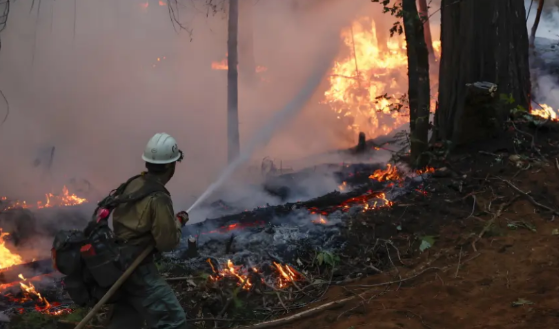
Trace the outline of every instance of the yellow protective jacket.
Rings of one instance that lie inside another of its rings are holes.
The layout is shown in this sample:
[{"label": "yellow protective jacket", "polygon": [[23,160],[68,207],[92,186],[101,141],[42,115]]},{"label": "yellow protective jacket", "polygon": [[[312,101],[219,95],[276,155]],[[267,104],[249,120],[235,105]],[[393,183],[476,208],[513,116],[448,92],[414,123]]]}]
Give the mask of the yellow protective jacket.
[{"label": "yellow protective jacket", "polygon": [[[113,228],[117,239],[124,241],[125,244],[134,245],[146,245],[150,243],[154,243],[157,250],[161,252],[171,251],[179,245],[181,234],[181,223],[176,219],[170,196],[163,192],[156,192],[135,203],[125,203],[116,207],[113,213]],[[145,183],[146,178],[140,176],[129,183],[122,195],[124,196],[139,190]],[[157,180],[157,177],[152,176],[151,179]]]}]

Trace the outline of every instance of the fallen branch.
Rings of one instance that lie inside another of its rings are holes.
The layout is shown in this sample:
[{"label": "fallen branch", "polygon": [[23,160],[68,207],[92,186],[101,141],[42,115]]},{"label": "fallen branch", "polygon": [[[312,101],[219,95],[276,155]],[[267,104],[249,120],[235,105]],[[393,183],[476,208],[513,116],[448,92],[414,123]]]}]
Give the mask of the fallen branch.
[{"label": "fallen branch", "polygon": [[[240,327],[237,329],[258,329],[271,328],[288,324],[311,316],[319,313],[323,311],[345,305],[346,303],[363,296],[374,291],[371,288],[363,293],[328,303],[309,309],[288,317],[283,318],[259,323],[254,325]],[[396,283],[401,283],[413,279],[430,270],[441,270],[435,267],[430,267],[413,276],[399,280],[369,285],[362,285],[360,286],[373,287],[384,286]]]},{"label": "fallen branch", "polygon": [[462,251],[462,247],[461,245],[460,250],[459,256],[458,263],[454,277],[456,278],[458,277],[458,273],[461,265]]},{"label": "fallen branch", "polygon": [[516,191],[521,194],[525,197],[533,204],[536,206],[551,212],[555,215],[559,215],[559,211],[556,210],[552,208],[537,202],[534,198],[529,195],[529,192],[525,192],[521,190],[509,181],[506,180],[498,177],[496,178],[500,180],[507,184]]},{"label": "fallen branch", "polygon": [[[474,251],[477,252],[476,243],[477,241],[483,237],[483,236],[489,229],[494,223],[496,219],[500,217],[504,209],[514,202],[518,197],[519,196],[515,196],[509,201],[500,205],[500,206],[496,213],[492,213],[493,217],[489,220],[482,230],[476,238],[472,243],[471,245]],[[489,209],[491,205],[489,205],[488,209]]]}]

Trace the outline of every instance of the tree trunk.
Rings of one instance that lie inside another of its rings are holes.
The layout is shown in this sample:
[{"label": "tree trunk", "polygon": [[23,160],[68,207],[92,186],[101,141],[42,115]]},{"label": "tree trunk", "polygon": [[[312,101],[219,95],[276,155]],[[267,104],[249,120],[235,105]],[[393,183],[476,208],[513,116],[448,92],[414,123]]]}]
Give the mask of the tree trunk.
[{"label": "tree trunk", "polygon": [[432,39],[429,21],[429,14],[427,2],[426,0],[418,0],[418,3],[420,16],[423,22],[424,36],[428,52],[430,57],[434,58],[434,52]]},{"label": "tree trunk", "polygon": [[[452,147],[472,141],[468,136],[469,132],[484,130],[484,138],[488,138],[502,130],[503,124],[507,119],[512,108],[519,106],[529,109],[531,84],[530,79],[528,49],[528,34],[525,20],[526,14],[523,0],[492,1],[482,0],[470,0],[457,3],[453,0],[442,0],[441,9],[441,33],[442,51],[439,84],[439,103],[436,115],[437,119],[436,139],[444,141],[452,141]],[[511,103],[500,102],[499,106],[486,106],[485,109],[492,108],[493,113],[486,113],[486,126],[475,125],[476,120],[467,120],[469,115],[479,115],[471,111],[483,112],[483,107],[477,106],[470,109],[470,113],[466,109],[468,84],[484,81],[495,83],[498,87],[497,95],[506,95],[515,101]]]},{"label": "tree trunk", "polygon": [[429,66],[429,58],[424,36],[423,25],[418,13],[415,0],[403,0],[402,4],[405,36],[407,45],[409,88],[408,93],[409,98],[410,118],[411,162],[414,167],[422,167],[426,165],[426,152],[428,145],[429,113],[430,101]]},{"label": "tree trunk", "polygon": [[253,19],[253,0],[239,0],[239,45],[239,69],[241,78],[247,83],[251,84],[255,82],[255,78],[256,68],[254,52]]},{"label": "tree trunk", "polygon": [[543,8],[545,0],[539,0],[539,2],[536,15],[535,20],[532,27],[531,32],[530,38],[529,43],[530,41],[530,47],[534,48],[534,43],[537,29],[539,24]]},{"label": "tree trunk", "polygon": [[227,56],[228,70],[227,76],[228,82],[227,105],[227,126],[228,148],[228,162],[231,163],[239,154],[240,149],[239,134],[238,96],[238,71],[237,67],[238,63],[237,45],[238,29],[238,10],[239,0],[229,0],[229,7],[228,34],[228,58]]}]

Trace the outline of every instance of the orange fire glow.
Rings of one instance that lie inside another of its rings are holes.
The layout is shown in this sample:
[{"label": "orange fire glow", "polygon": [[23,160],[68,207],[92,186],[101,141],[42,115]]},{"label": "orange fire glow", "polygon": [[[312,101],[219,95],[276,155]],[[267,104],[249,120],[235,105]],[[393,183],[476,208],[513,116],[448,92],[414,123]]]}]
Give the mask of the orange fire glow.
[{"label": "orange fire glow", "polygon": [[[407,59],[405,39],[403,35],[395,35],[383,42],[379,41],[376,25],[372,19],[364,17],[354,21],[350,27],[342,30],[341,37],[347,48],[340,60],[336,61],[329,77],[330,88],[324,93],[324,103],[337,113],[338,119],[347,120],[347,128],[354,132],[365,132],[367,136],[373,138],[387,133],[399,126],[409,121],[408,111],[405,107],[403,97],[407,90]],[[440,40],[433,43],[437,59],[440,53]],[[435,83],[438,79],[435,75],[432,79]],[[379,32],[389,34],[388,30]]]},{"label": "orange fire glow", "polygon": [[396,180],[400,180],[401,178],[400,174],[399,174],[397,169],[396,166],[392,166],[391,164],[387,164],[387,169],[385,170],[380,169],[376,170],[373,174],[369,176],[370,179],[374,179],[379,181],[379,182]]},{"label": "orange fire glow", "polygon": [[550,106],[546,104],[541,104],[542,109],[532,109],[530,114],[541,117],[545,119],[548,119],[552,121],[558,121],[556,111]]},{"label": "orange fire glow", "polygon": [[328,223],[326,219],[319,215],[318,218],[311,220],[312,223],[321,224],[326,224]]},{"label": "orange fire glow", "polygon": [[[17,297],[10,293],[4,295],[9,301],[16,303],[22,303],[35,302],[35,310],[39,312],[48,314],[53,315],[61,315],[71,313],[73,309],[65,308],[59,308],[60,304],[57,302],[51,303],[36,290],[35,286],[31,283],[29,279],[25,278],[21,273],[17,276],[22,280],[19,284],[22,292],[23,297]],[[21,308],[17,310],[22,314],[25,310]]]},{"label": "orange fire glow", "polygon": [[275,267],[278,271],[280,275],[278,279],[278,283],[277,284],[279,288],[284,288],[286,287],[293,282],[298,281],[300,276],[291,266],[287,265],[282,265],[278,263],[274,262],[273,263]]},{"label": "orange fire glow", "polygon": [[[227,260],[226,267],[220,272],[216,270],[210,259],[207,259],[207,261],[210,265],[214,274],[210,276],[210,279],[216,281],[221,279],[221,278],[229,276],[238,279],[238,284],[241,285],[244,283],[243,290],[250,290],[253,284],[248,276],[248,271],[244,270],[244,274],[241,266],[235,266],[231,260]],[[257,270],[253,268],[252,271],[257,272]]]},{"label": "orange fire glow", "polygon": [[[9,209],[18,208],[47,208],[67,206],[73,206],[85,203],[88,201],[84,198],[81,198],[74,194],[70,194],[66,186],[63,186],[62,193],[58,194],[49,193],[45,194],[45,201],[38,201],[34,204],[30,204],[25,201],[14,200],[14,201],[8,203],[8,205],[0,209],[0,211],[4,211]],[[1,200],[4,201],[8,201],[7,197],[2,197]]]},{"label": "orange fire glow", "polygon": [[15,265],[23,263],[23,259],[19,255],[14,253],[6,247],[4,238],[10,234],[6,232],[2,232],[2,230],[0,227],[0,269],[6,268]]},{"label": "orange fire glow", "polygon": [[[211,63],[211,68],[214,70],[228,70],[228,65],[227,61],[228,53],[226,53],[225,58],[220,61],[215,61]],[[259,65],[255,67],[255,72],[257,73],[261,73],[267,71],[268,69],[267,67],[261,66],[260,67]]]},{"label": "orange fire glow", "polygon": [[419,175],[427,173],[434,173],[435,171],[436,170],[432,167],[426,167],[426,168],[421,170],[417,170],[416,173]]},{"label": "orange fire glow", "polygon": [[[241,266],[234,265],[231,260],[227,260],[225,268],[220,271],[217,270],[211,260],[207,258],[207,261],[211,267],[212,271],[214,274],[210,276],[210,280],[214,281],[218,281],[226,277],[235,278],[239,287],[244,283],[243,290],[250,290],[255,283],[251,281],[250,272],[255,273],[259,273],[258,269],[253,267],[248,269]],[[295,269],[288,265],[282,265],[274,262],[274,268],[280,273],[277,282],[277,288],[284,288],[288,286],[290,282],[293,282],[300,279],[301,277]],[[263,283],[265,281],[261,279]]]}]

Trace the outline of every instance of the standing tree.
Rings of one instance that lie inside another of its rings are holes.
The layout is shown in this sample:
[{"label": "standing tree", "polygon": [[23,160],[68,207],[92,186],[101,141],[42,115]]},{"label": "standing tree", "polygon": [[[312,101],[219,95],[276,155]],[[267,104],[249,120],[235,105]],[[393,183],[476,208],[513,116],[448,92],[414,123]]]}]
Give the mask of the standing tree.
[{"label": "standing tree", "polygon": [[227,61],[228,65],[227,78],[228,83],[227,88],[227,128],[228,150],[228,163],[232,162],[238,156],[240,151],[239,130],[238,99],[238,55],[237,51],[238,25],[238,20],[239,0],[229,0],[228,38],[227,44],[228,52]]},{"label": "standing tree", "polygon": [[429,115],[430,109],[429,57],[424,34],[424,25],[418,13],[415,0],[402,0],[402,9],[408,61],[408,78],[409,84],[408,89],[410,117],[411,162],[414,166],[421,167],[426,166],[426,161],[425,152],[428,146]]},{"label": "standing tree", "polygon": [[428,147],[429,116],[430,110],[429,56],[425,40],[423,19],[418,12],[415,0],[402,0],[400,6],[399,1],[395,1],[394,4],[390,5],[390,0],[370,0],[373,2],[380,2],[383,6],[385,13],[390,13],[395,16],[403,18],[404,28],[399,23],[401,22],[396,22],[390,30],[391,34],[404,32],[407,46],[408,68],[408,91],[410,118],[410,132],[411,164],[416,167],[424,167],[427,163],[426,151]]},{"label": "standing tree", "polygon": [[256,68],[254,52],[253,18],[253,0],[240,0],[239,7],[239,67],[241,78],[247,83],[251,84],[255,82],[256,72]]},{"label": "standing tree", "polygon": [[[490,1],[484,0],[470,0],[466,1],[442,0],[441,9],[441,32],[442,54],[440,68],[439,91],[439,106],[435,115],[436,131],[436,139],[444,141],[451,141],[453,146],[489,137],[502,127],[513,107],[529,109],[531,88],[528,53],[528,34],[525,20],[526,14],[523,0]],[[493,101],[493,104],[488,104],[487,98],[495,99],[497,94],[507,96],[508,102]],[[485,89],[485,93],[474,92],[478,90]],[[476,98],[475,94],[485,94]]]},{"label": "standing tree", "polygon": [[529,43],[530,41],[530,47],[534,47],[535,38],[537,29],[539,24],[543,8],[545,0],[539,0],[536,16],[531,30],[530,38]]},{"label": "standing tree", "polygon": [[433,60],[434,58],[434,52],[430,27],[429,20],[429,13],[428,9],[427,0],[418,0],[418,4],[419,8],[420,16],[423,22],[424,35],[427,48],[429,55]]}]

